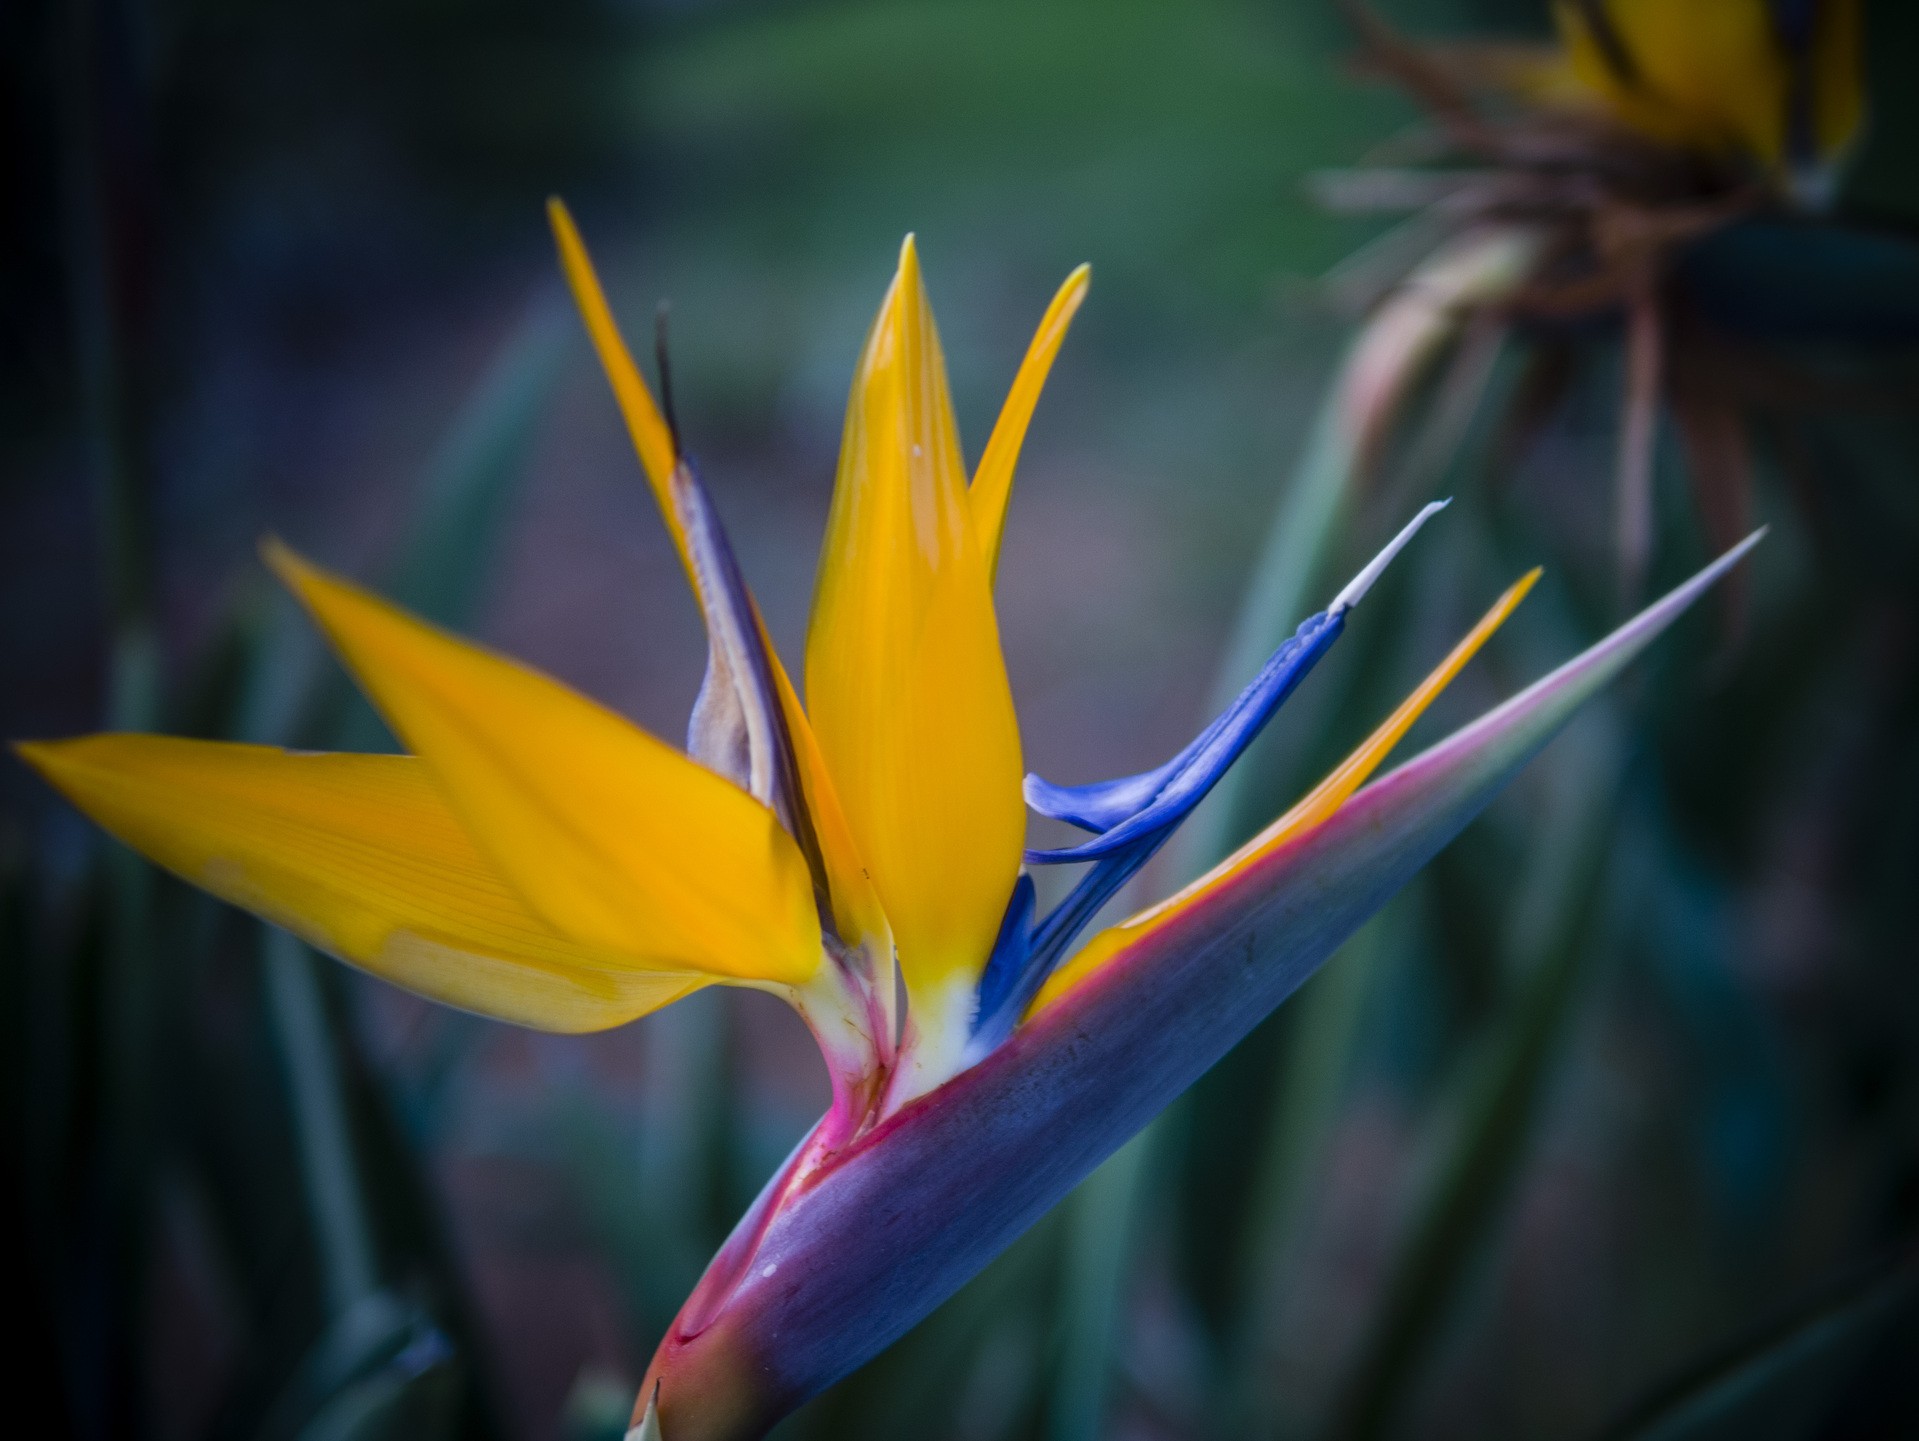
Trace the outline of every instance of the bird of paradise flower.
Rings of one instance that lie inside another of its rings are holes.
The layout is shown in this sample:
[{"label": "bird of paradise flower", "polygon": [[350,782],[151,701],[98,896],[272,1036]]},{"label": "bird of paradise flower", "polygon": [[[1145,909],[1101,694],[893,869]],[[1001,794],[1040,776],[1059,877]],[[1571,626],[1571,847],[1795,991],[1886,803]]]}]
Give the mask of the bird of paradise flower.
[{"label": "bird of paradise flower", "polygon": [[[304,603],[409,753],[349,756],[121,733],[19,745],[20,754],[103,827],[157,863],[370,972],[445,1003],[547,1031],[615,1027],[713,983],[753,987],[784,997],[813,1031],[832,1079],[832,1104],[738,1224],[664,1338],[641,1391],[635,1424],[678,1441],[753,1436],[888,1344],[972,1275],[1264,1017],[1493,796],[1559,725],[1756,542],[1757,534],[1571,663],[1374,785],[1360,789],[1414,722],[1516,607],[1539,572],[1519,579],[1361,746],[1296,805],[1201,880],[1072,948],[1082,932],[1200,801],[1338,636],[1373,580],[1439,505],[1429,506],[1323,610],[1307,618],[1194,742],[1156,770],[1088,786],[1026,777],[992,599],[993,576],[1023,435],[1089,277],[1076,270],[1048,308],[970,481],[964,469],[940,348],[910,236],[856,371],[805,654],[805,707],[766,632],[709,496],[624,344],[574,224],[557,201],[551,213],[564,267],[706,621],[709,658],[683,752],[537,671],[432,627],[269,541],[264,557]],[[1066,899],[1040,918],[1028,866],[1085,863]],[[1024,850],[1027,809],[1091,832],[1077,847]]]},{"label": "bird of paradise flower", "polygon": [[1422,164],[1374,164],[1315,177],[1317,195],[1333,210],[1408,217],[1338,268],[1334,289],[1357,301],[1381,300],[1337,408],[1352,413],[1367,450],[1377,452],[1416,375],[1457,342],[1408,470],[1442,466],[1488,393],[1501,351],[1518,351],[1524,372],[1503,412],[1506,452],[1517,453],[1556,411],[1579,372],[1618,330],[1623,342],[1614,484],[1615,544],[1622,594],[1636,601],[1655,555],[1655,455],[1662,416],[1673,422],[1702,526],[1715,546],[1728,546],[1751,525],[1755,441],[1772,415],[1910,402],[1864,375],[1828,376],[1802,354],[1806,339],[1857,345],[1914,338],[1909,305],[1919,258],[1907,237],[1828,214],[1867,120],[1862,12],[1857,0],[1554,0],[1555,44],[1534,46],[1476,37],[1436,44],[1406,39],[1361,0],[1342,0],[1369,67],[1416,100],[1429,124],[1411,151]]}]

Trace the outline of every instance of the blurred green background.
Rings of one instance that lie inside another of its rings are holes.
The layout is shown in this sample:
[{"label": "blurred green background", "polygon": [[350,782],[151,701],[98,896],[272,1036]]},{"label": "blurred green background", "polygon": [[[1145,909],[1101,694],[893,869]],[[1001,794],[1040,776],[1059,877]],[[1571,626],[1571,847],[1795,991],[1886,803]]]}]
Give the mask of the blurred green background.
[{"label": "blurred green background", "polygon": [[[918,234],[970,456],[977,454],[1034,322],[1075,263],[1095,277],[1026,446],[998,592],[1029,767],[1069,782],[1156,764],[1201,722],[1269,521],[1353,322],[1314,283],[1378,227],[1314,207],[1305,177],[1359,161],[1415,118],[1405,99],[1349,71],[1350,37],[1326,0],[727,3],[722,0],[394,0],[293,8],[228,0],[27,0],[1,9],[0,736],[59,736],[109,725],[365,748],[382,734],[264,581],[252,547],[267,532],[532,661],[677,739],[705,656],[698,619],[585,340],[562,304],[541,204],[571,202],[633,336],[670,297],[679,413],[785,654],[798,655],[852,361],[906,231]],[[1703,613],[1212,1076],[932,1320],[784,1428],[787,1438],[1894,1436],[1917,1434],[1910,1250],[1919,1213],[1919,571],[1911,425],[1895,413],[1807,425],[1815,505],[1763,454],[1753,620],[1742,640]],[[620,1033],[553,1039],[441,1011],[327,963],[138,867],[13,764],[0,766],[0,1005],[10,1409],[46,1437],[618,1437],[651,1346],[732,1221],[826,1097],[803,1031],[763,996],[706,994]],[[1597,636],[1613,618],[1608,525],[1616,346],[1596,333],[1584,381],[1522,456],[1481,423],[1425,482],[1463,495],[1276,726],[1213,840],[1247,834],[1364,732],[1519,570],[1546,563],[1542,591],[1413,739],[1432,739]],[[1900,225],[1914,210],[1916,22],[1892,3],[1869,6],[1875,122],[1845,203]],[[1388,11],[1422,33],[1545,34],[1531,0],[1407,0]],[[1661,455],[1659,580],[1676,578],[1707,553],[1669,447]],[[1360,505],[1341,558],[1398,520]],[[1206,860],[1197,840],[1153,884]]]}]

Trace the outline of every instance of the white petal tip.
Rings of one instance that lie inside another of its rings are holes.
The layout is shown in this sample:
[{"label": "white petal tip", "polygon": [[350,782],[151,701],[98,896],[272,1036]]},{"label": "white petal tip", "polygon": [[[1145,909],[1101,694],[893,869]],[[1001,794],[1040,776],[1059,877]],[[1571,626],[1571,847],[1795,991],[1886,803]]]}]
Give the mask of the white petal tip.
[{"label": "white petal tip", "polygon": [[1384,571],[1427,521],[1452,502],[1449,497],[1428,503],[1361,572],[1353,578],[1328,607],[1329,613],[1339,613],[1353,608],[1364,596]]}]

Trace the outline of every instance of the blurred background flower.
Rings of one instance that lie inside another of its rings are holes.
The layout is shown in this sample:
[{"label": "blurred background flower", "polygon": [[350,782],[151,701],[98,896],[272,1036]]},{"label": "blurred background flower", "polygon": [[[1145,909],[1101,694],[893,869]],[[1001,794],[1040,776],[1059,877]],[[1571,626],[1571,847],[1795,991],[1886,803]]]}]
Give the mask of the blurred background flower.
[{"label": "blurred background flower", "polygon": [[[1382,221],[1380,173],[1428,170],[1446,135],[1329,3],[1053,1],[268,5],[30,0],[0,14],[9,204],[0,220],[0,735],[63,735],[110,725],[360,747],[379,734],[267,591],[252,548],[266,530],[537,663],[662,734],[676,734],[704,662],[700,625],[552,269],[541,202],[561,190],[583,215],[629,327],[671,297],[681,417],[786,656],[797,655],[851,360],[903,232],[928,255],[963,432],[982,436],[1057,277],[1090,259],[1095,281],[1033,425],[999,578],[1006,650],[1031,768],[1066,781],[1145,768],[1177,750],[1267,626],[1289,631],[1427,494],[1460,493],[1447,527],[1368,602],[1395,615],[1318,671],[1168,869],[1193,869],[1282,809],[1424,672],[1506,576],[1547,560],[1537,596],[1420,731],[1435,736],[1604,631],[1618,608],[1624,311],[1612,294],[1550,321],[1483,303],[1527,268],[1476,233]],[[1739,460],[1755,517],[1773,522],[1739,629],[1701,617],[1202,1086],[917,1333],[788,1424],[788,1437],[1637,1436],[1901,1436],[1915,1430],[1909,1248],[1919,1208],[1918,654],[1909,227],[1919,212],[1919,15],[1873,0],[1862,6],[1867,121],[1810,222],[1764,176],[1743,241],[1674,270],[1729,344],[1681,364],[1645,429],[1646,585],[1677,579],[1710,551],[1713,448],[1683,397],[1739,379]],[[12,765],[0,770],[5,1287],[23,1321],[12,1403],[46,1435],[617,1437],[646,1356],[713,1245],[826,1099],[804,1032],[765,997],[703,995],[643,1025],[587,1039],[547,1038],[449,1014],[333,968],[140,870]],[[1410,42],[1552,43],[1554,16],[1535,0],[1408,0],[1379,8]],[[1394,381],[1383,413],[1339,409],[1382,356]]]}]

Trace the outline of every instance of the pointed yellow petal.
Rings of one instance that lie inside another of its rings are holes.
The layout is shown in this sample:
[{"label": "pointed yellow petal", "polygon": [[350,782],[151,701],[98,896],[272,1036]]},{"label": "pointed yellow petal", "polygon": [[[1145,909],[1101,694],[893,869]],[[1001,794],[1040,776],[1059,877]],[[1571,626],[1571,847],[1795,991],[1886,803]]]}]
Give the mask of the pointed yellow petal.
[{"label": "pointed yellow petal", "polygon": [[1543,571],[1536,567],[1510,586],[1465,637],[1366,741],[1283,816],[1269,826],[1233,864],[1243,864],[1254,855],[1265,853],[1329,818],[1367,780],[1411,727],[1504,622],[1534,586]]},{"label": "pointed yellow petal", "polygon": [[1345,761],[1288,811],[1229,858],[1172,897],[1096,935],[1048,979],[1028,1013],[1041,1010],[1096,971],[1107,959],[1168,920],[1244,867],[1327,820],[1369,778],[1403,736],[1509,616],[1541,576],[1537,567],[1512,585],[1446,657],[1399,706]]},{"label": "pointed yellow petal", "polygon": [[1069,275],[1051,302],[1029,346],[976,471],[969,495],[976,532],[984,553],[989,575],[995,572],[1006,513],[1019,453],[1043,386],[1073,318],[1084,299],[1090,279],[1090,266],[1082,264]]},{"label": "pointed yellow petal", "polygon": [[813,975],[821,959],[818,924],[806,862],[771,811],[735,786],[611,712],[537,672],[437,630],[275,546],[267,559],[309,608],[397,735],[424,761],[471,837],[533,909],[564,935],[584,944],[651,957],[666,965],[748,979],[798,983]]},{"label": "pointed yellow petal", "polygon": [[294,932],[322,950],[423,995],[475,1012],[552,1031],[585,1031],[620,1024],[701,987],[707,977],[661,970],[567,940],[536,916],[481,855],[440,796],[424,766],[412,757],[292,754],[273,748],[140,735],[98,735],[65,742],[20,745],[18,751],[75,804],[116,837],[179,876]]},{"label": "pointed yellow petal", "polygon": [[806,678],[809,714],[859,853],[870,869],[895,937],[904,974],[923,1026],[970,984],[986,961],[1018,869],[1024,829],[1019,739],[993,610],[986,561],[975,535],[941,352],[910,237],[856,371],[808,638]]},{"label": "pointed yellow petal", "polygon": [[548,200],[548,213],[568,283],[616,398],[659,507],[690,574],[694,574],[684,526],[673,490],[673,476],[679,459],[673,437],[620,332],[586,248],[569,211],[559,199]]}]

